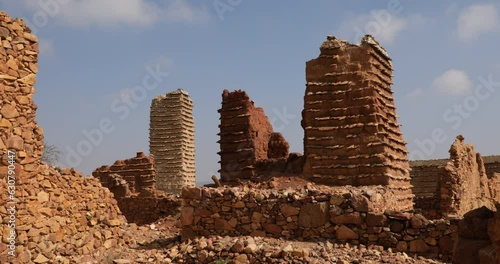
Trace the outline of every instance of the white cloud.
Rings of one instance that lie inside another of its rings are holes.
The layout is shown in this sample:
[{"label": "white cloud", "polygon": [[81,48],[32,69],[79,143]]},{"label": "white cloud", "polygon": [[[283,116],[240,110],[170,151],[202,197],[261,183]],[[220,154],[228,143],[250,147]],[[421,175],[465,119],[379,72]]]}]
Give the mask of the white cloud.
[{"label": "white cloud", "polygon": [[44,8],[43,1],[38,1],[24,0],[26,7],[35,13],[41,11],[69,26],[88,26],[111,27],[119,25],[138,26],[149,26],[160,21],[194,23],[202,23],[208,21],[209,17],[209,12],[205,6],[197,7],[190,6],[187,1],[179,0],[167,0],[165,4],[161,5],[154,1],[144,0],[96,0],[62,1],[58,6],[51,9]]},{"label": "white cloud", "polygon": [[411,26],[420,26],[425,23],[425,19],[420,14],[414,14],[404,18],[392,14],[387,10],[372,10],[370,13],[357,16],[347,20],[339,26],[338,33],[340,36],[345,37],[352,43],[358,43],[363,35],[369,34],[375,37],[380,42],[383,44],[389,44],[393,43],[398,34]]},{"label": "white cloud", "polygon": [[39,41],[39,51],[41,56],[51,56],[55,54],[55,50],[54,45],[52,40],[40,38]]},{"label": "white cloud", "polygon": [[414,90],[407,95],[407,97],[414,98],[419,96],[423,94],[424,91],[422,90],[424,89],[418,88]]},{"label": "white cloud", "polygon": [[454,69],[450,69],[437,78],[433,81],[431,86],[435,91],[439,91],[451,95],[465,95],[471,93],[473,88],[473,84],[466,72]]},{"label": "white cloud", "polygon": [[480,35],[497,30],[499,27],[499,16],[495,5],[491,4],[485,4],[481,5],[473,5],[463,9],[460,14],[457,21],[457,27],[458,35],[461,40],[468,41],[478,38]]}]

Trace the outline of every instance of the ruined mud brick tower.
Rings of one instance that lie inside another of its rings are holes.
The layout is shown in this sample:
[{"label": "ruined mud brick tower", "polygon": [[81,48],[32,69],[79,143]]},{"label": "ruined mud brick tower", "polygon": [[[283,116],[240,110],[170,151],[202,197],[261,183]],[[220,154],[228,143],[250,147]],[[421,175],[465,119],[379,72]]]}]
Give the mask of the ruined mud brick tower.
[{"label": "ruined mud brick tower", "polygon": [[231,92],[224,90],[222,96],[222,107],[218,111],[220,114],[220,131],[219,136],[220,152],[217,153],[221,156],[220,165],[221,163],[220,176],[222,181],[228,181],[236,179],[249,179],[255,176],[255,164],[257,160],[264,160],[268,158],[269,140],[273,132],[273,128],[263,110],[254,106],[254,102],[250,99],[246,92],[239,90]]},{"label": "ruined mud brick tower", "polygon": [[153,99],[151,107],[150,118],[150,152],[154,157],[156,173],[156,182],[157,188],[169,193],[179,194],[184,186],[195,186],[195,151],[194,132],[193,103],[186,91],[179,89],[164,95],[160,95]]},{"label": "ruined mud brick tower", "polygon": [[306,161],[303,174],[315,182],[330,185],[346,185],[359,186],[380,185],[387,186],[396,197],[396,209],[409,210],[413,207],[410,179],[410,169],[406,147],[396,116],[392,88],[392,63],[386,52],[370,35],[364,36],[358,46],[331,36],[321,45],[319,57],[306,63],[306,78],[307,86],[305,95],[302,125],[305,131],[304,146]]}]

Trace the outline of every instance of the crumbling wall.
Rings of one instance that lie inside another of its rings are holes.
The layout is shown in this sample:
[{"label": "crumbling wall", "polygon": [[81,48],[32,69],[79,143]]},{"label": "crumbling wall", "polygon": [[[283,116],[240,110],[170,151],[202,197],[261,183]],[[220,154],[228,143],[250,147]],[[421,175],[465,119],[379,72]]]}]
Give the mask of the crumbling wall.
[{"label": "crumbling wall", "polygon": [[231,92],[224,90],[222,97],[222,107],[218,111],[220,114],[220,131],[219,136],[220,152],[218,153],[221,158],[220,162],[221,166],[220,172],[221,180],[226,181],[237,179],[249,179],[255,176],[255,164],[257,160],[265,160],[268,156],[269,140],[273,129],[262,108],[256,108],[246,92],[239,90]]},{"label": "crumbling wall", "polygon": [[111,166],[102,166],[94,171],[92,174],[95,177],[100,179],[101,184],[105,187],[110,188],[116,186],[119,181],[115,175],[119,175],[125,181],[129,191],[123,194],[115,193],[115,197],[118,198],[125,196],[129,193],[136,193],[147,192],[151,193],[155,188],[155,177],[154,160],[152,156],[146,157],[143,152],[138,152],[135,158],[124,160],[118,160]]},{"label": "crumbling wall", "polygon": [[453,214],[462,215],[474,209],[485,206],[493,209],[493,202],[491,198],[490,189],[483,161],[480,154],[476,153],[473,145],[464,143],[464,137],[459,135],[449,150],[450,156],[450,161],[441,170],[439,174],[440,180],[440,201],[441,213],[444,215]]},{"label": "crumbling wall", "polygon": [[93,176],[100,179],[102,185],[107,188],[114,194],[114,198],[118,201],[118,205],[122,213],[126,218],[129,223],[144,224],[148,224],[153,222],[164,216],[171,215],[176,215],[180,206],[180,201],[173,195],[156,190],[155,177],[154,160],[152,156],[146,157],[143,152],[137,152],[136,157],[125,160],[118,160],[111,166],[103,166],[97,169],[93,172]]},{"label": "crumbling wall", "polygon": [[492,178],[494,173],[500,173],[500,156],[484,156],[483,158],[487,174],[488,178]]},{"label": "crumbling wall", "polygon": [[272,237],[293,240],[310,240],[327,239],[332,242],[371,245],[380,245],[387,249],[400,252],[415,253],[448,261],[451,257],[458,221],[453,219],[442,219],[430,221],[421,215],[382,210],[394,197],[388,196],[389,192],[383,186],[355,188],[334,187],[327,190],[311,188],[289,189],[279,191],[267,189],[251,189],[243,187],[233,188],[192,188],[183,190],[182,196],[184,205],[181,209],[182,239],[188,239],[198,236],[210,236],[215,235]]},{"label": "crumbling wall", "polygon": [[410,162],[412,191],[415,196],[414,199],[414,208],[420,210],[427,218],[432,219],[440,217],[440,191],[439,172],[443,166],[449,161],[444,159],[442,160],[414,161]]},{"label": "crumbling wall", "polygon": [[[58,170],[41,162],[43,147],[43,130],[37,126],[35,115],[37,107],[33,102],[34,88],[38,66],[38,41],[21,19],[12,19],[4,12],[0,12],[0,188],[0,233],[1,237],[0,250],[0,263],[83,263],[82,256],[101,260],[110,248],[119,247],[131,242],[131,238],[122,230],[125,221],[108,189],[101,187],[97,179],[91,177],[85,178],[75,170]],[[15,244],[15,258],[9,255],[13,241]]]},{"label": "crumbling wall", "polygon": [[41,158],[43,151],[43,130],[37,126],[35,115],[37,107],[33,100],[33,96],[35,92],[36,73],[38,72],[38,40],[36,36],[32,35],[30,29],[26,26],[22,20],[18,19],[13,20],[9,17],[4,12],[0,12],[0,101],[1,105],[0,112],[0,157],[2,158],[1,175],[7,175],[8,157],[7,150],[15,151],[22,170],[30,172],[34,170],[37,165],[35,162]]},{"label": "crumbling wall", "polygon": [[489,185],[490,193],[492,197],[492,199],[498,203],[500,203],[500,173],[494,173],[490,179],[489,180]]},{"label": "crumbling wall", "polygon": [[302,125],[305,131],[304,146],[306,161],[303,174],[315,182],[333,185],[351,185],[356,186],[383,185],[393,189],[400,204],[394,209],[408,210],[412,208],[412,194],[410,182],[410,169],[407,156],[406,143],[403,139],[396,115],[392,88],[392,63],[385,50],[370,36],[363,37],[360,45],[354,45],[331,36],[320,46],[321,56],[306,63],[306,77],[307,87],[305,92]]},{"label": "crumbling wall", "polygon": [[281,133],[276,132],[272,132],[274,133],[271,133],[270,138],[268,144],[268,153],[267,157],[268,159],[272,159],[287,158],[289,154],[289,145]]},{"label": "crumbling wall", "polygon": [[196,181],[195,160],[195,130],[193,114],[193,103],[186,91],[179,89],[158,97],[154,98],[151,105],[150,120],[150,153],[154,155],[155,159],[156,177],[157,188],[168,193],[179,194],[184,186],[194,186]]}]

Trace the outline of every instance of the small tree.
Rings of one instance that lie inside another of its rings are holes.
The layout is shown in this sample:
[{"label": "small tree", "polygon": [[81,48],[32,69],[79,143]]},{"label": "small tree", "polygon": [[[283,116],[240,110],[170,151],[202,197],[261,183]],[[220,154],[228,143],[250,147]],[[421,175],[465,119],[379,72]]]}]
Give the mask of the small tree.
[{"label": "small tree", "polygon": [[57,146],[49,144],[46,142],[44,142],[44,150],[42,156],[41,161],[51,165],[55,165],[59,160],[60,156],[62,153]]}]

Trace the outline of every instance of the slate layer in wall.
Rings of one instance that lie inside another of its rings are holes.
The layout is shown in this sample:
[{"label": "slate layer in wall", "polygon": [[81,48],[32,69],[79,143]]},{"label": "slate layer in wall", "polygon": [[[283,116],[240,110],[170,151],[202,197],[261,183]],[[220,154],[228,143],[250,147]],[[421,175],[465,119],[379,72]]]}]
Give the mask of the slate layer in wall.
[{"label": "slate layer in wall", "polygon": [[306,161],[304,168],[304,175],[317,183],[332,185],[351,185],[356,186],[379,185],[387,186],[395,193],[399,205],[393,209],[410,210],[413,206],[410,179],[410,168],[407,155],[406,143],[403,139],[397,119],[391,86],[392,82],[392,63],[384,49],[370,36],[363,37],[360,45],[354,45],[330,36],[320,47],[321,53],[319,57],[306,63],[306,76],[307,86],[305,95],[302,125],[305,131],[304,146]]},{"label": "slate layer in wall", "polygon": [[194,136],[195,130],[193,114],[193,103],[186,91],[179,89],[177,90],[154,98],[151,105],[150,120],[150,153],[154,155],[155,159],[156,179],[157,188],[168,193],[179,194],[184,186],[194,186],[196,178],[195,163],[195,147]]}]

